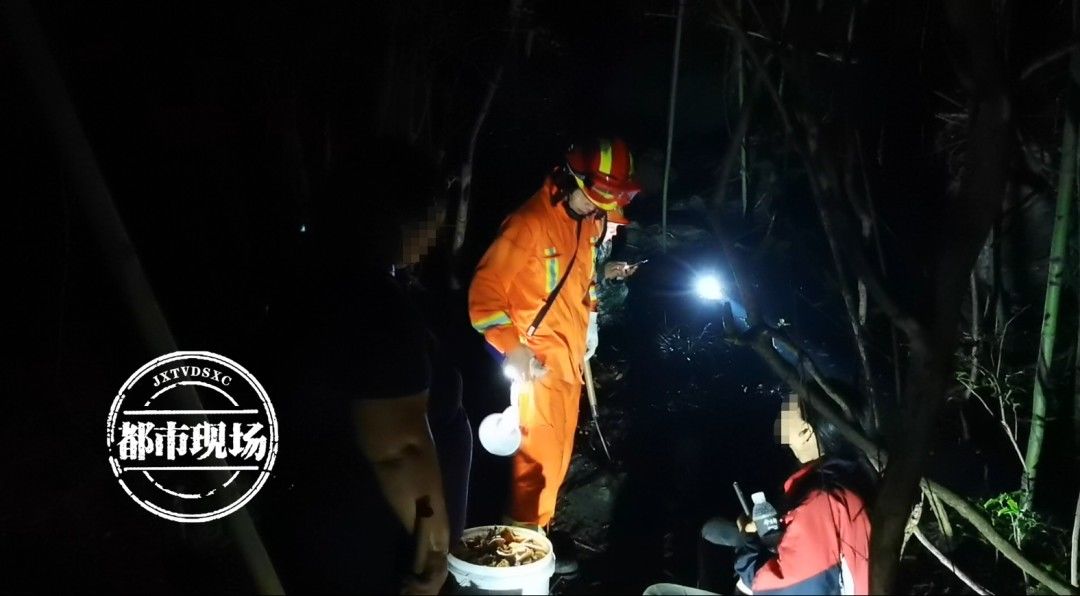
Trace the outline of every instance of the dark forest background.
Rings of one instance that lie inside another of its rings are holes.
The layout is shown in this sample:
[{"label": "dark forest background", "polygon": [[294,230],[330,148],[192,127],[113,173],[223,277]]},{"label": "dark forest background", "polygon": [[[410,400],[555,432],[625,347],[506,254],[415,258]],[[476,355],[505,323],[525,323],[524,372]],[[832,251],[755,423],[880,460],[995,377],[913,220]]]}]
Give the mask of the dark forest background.
[{"label": "dark forest background", "polygon": [[[101,439],[107,409],[124,378],[157,353],[151,315],[159,308],[179,348],[218,351],[242,362],[255,351],[260,324],[337,170],[355,171],[356,251],[399,242],[394,231],[437,200],[449,214],[419,272],[427,291],[426,312],[464,375],[466,407],[475,426],[505,394],[497,368],[468,324],[464,292],[473,268],[507,214],[536,189],[572,139],[592,134],[620,134],[633,147],[644,191],[627,212],[635,223],[615,240],[616,256],[651,261],[631,283],[627,303],[606,322],[597,363],[601,397],[618,457],[613,469],[599,473],[594,443],[584,429],[569,489],[594,486],[599,474],[611,489],[602,550],[636,565],[590,567],[593,577],[566,590],[639,589],[668,577],[692,582],[691,537],[707,515],[735,511],[730,480],[777,486],[790,464],[770,435],[780,395],[790,389],[820,400],[854,398],[872,404],[872,419],[856,430],[884,469],[883,496],[874,507],[875,588],[914,593],[970,590],[1074,592],[1080,439],[1076,112],[1080,62],[1076,6],[1070,1],[687,0],[685,7],[665,238],[660,223],[677,2],[654,0],[616,2],[403,0],[344,3],[225,3],[7,2],[0,44],[0,191],[4,207],[8,354],[2,369],[0,557],[15,589],[167,590],[253,590],[226,523],[180,528],[136,508],[109,474]],[[506,464],[476,450],[470,521],[484,524],[498,516]],[[686,279],[703,268],[720,270],[748,327],[685,294]],[[464,243],[454,246],[464,180],[470,181]],[[103,226],[102,205],[114,206],[123,230]],[[36,85],[51,72],[65,88]],[[69,150],[85,134],[85,152]],[[154,301],[132,279],[145,280]]]}]

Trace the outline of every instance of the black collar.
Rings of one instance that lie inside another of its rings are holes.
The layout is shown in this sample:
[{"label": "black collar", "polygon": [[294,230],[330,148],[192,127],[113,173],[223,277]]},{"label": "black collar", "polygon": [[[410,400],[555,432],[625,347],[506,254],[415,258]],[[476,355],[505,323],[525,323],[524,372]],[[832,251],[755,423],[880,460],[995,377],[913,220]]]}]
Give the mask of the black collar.
[{"label": "black collar", "polygon": [[588,217],[588,215],[582,215],[573,210],[569,204],[569,200],[563,200],[561,203],[564,209],[570,218],[575,221],[582,221]]}]

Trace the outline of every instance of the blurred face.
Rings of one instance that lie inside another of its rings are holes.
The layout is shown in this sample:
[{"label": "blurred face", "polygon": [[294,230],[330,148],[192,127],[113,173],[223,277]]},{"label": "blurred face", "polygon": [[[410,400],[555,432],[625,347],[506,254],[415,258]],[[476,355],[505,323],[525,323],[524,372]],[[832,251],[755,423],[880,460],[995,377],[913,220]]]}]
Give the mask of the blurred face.
[{"label": "blurred face", "polygon": [[425,256],[436,243],[438,231],[445,221],[446,212],[444,204],[440,203],[429,208],[424,219],[403,225],[401,229],[402,246],[397,265],[404,267],[415,265]]},{"label": "blurred face", "polygon": [[581,189],[577,187],[569,196],[568,201],[570,208],[580,215],[587,215],[594,212],[599,208],[590,200],[587,197]]},{"label": "blurred face", "polygon": [[803,417],[797,399],[788,399],[782,406],[779,418],[775,429],[775,433],[780,443],[788,446],[801,463],[807,463],[820,457],[820,449],[813,428]]}]

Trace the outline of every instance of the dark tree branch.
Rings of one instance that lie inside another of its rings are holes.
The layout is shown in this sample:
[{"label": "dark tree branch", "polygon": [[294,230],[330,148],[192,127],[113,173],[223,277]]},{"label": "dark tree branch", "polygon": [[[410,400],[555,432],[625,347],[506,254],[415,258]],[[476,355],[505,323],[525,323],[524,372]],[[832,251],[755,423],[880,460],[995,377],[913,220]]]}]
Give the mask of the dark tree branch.
[{"label": "dark tree branch", "polygon": [[858,64],[856,60],[850,59],[837,52],[831,53],[818,50],[806,50],[788,42],[776,40],[767,33],[741,29],[730,24],[725,15],[723,19],[717,21],[713,24],[720,29],[734,33],[739,30],[748,39],[758,40],[768,47],[773,49],[812,56],[841,64]]},{"label": "dark tree branch", "polygon": [[[869,290],[891,321],[914,341],[919,341],[922,331],[917,321],[898,305],[862,257],[860,251],[849,251],[856,257],[851,264],[856,268],[856,274],[865,281]],[[749,43],[743,31],[737,25],[731,24],[730,29],[751,59],[768,91],[777,114],[781,121],[787,138],[794,140],[794,130],[791,120],[775,86],[769,77],[764,63]],[[813,164],[808,160],[806,151],[796,146],[803,157],[812,178],[814,170]],[[721,4],[721,13],[729,23],[738,23]],[[816,180],[811,180],[811,184],[816,184]]]},{"label": "dark tree branch", "polygon": [[846,402],[820,372],[813,360],[802,348],[794,343],[780,330],[767,327],[762,331],[770,336],[772,343],[777,347],[781,346],[797,354],[799,362],[826,394],[849,418],[854,419],[853,414]]},{"label": "dark tree branch", "polygon": [[1022,81],[1028,78],[1035,72],[1045,66],[1055,61],[1068,55],[1080,46],[1080,42],[1073,42],[1064,47],[1050,53],[1035,60],[1023,70],[1019,78]]},{"label": "dark tree branch", "polygon": [[[860,176],[862,180],[865,203],[870,220],[871,232],[877,257],[880,274],[883,279],[887,277],[887,273],[883,248],[882,247],[881,234],[878,224],[878,218],[865,162],[861,135],[857,129],[854,131],[855,149]],[[890,332],[896,400],[902,395],[902,374],[899,339],[897,333],[897,328],[894,324],[890,328]],[[865,286],[868,282],[864,276],[859,277]]]},{"label": "dark tree branch", "polygon": [[[867,398],[875,414],[874,418],[876,424],[876,393],[868,353],[869,340],[866,335],[866,330],[860,318],[856,299],[848,282],[844,261],[839,242],[842,232],[838,230],[836,208],[832,197],[813,176],[814,169],[808,169],[810,185],[823,229],[827,238],[838,280],[838,284],[848,317],[863,377],[863,383],[867,394]],[[838,176],[830,163],[823,168],[830,180],[830,187],[838,190]]]},{"label": "dark tree branch", "polygon": [[770,97],[777,110],[777,114],[781,121],[785,135],[790,136],[794,130],[777,88],[772,82],[765,67],[765,63],[754,49],[747,38],[745,31],[738,24],[738,19],[728,11],[724,4],[720,2],[719,7],[722,16],[728,24],[727,29],[734,35],[736,40],[747,54],[757,70],[761,75]]},{"label": "dark tree branch", "polygon": [[992,524],[970,503],[962,497],[949,489],[929,479],[925,479],[921,481],[923,487],[955,510],[997,549],[1003,555],[1025,572],[1057,594],[1078,594],[1080,591],[1052,573],[1026,558],[1018,548],[995,531]]},{"label": "dark tree branch", "polygon": [[848,258],[848,263],[853,269],[856,275],[866,283],[869,293],[894,326],[903,332],[913,342],[922,342],[924,333],[923,326],[918,320],[896,301],[860,250],[847,250],[845,253]]},{"label": "dark tree branch", "polygon": [[[822,391],[807,384],[797,368],[793,366],[781,357],[774,346],[774,342],[793,348],[793,343],[780,331],[763,324],[752,325],[745,332],[737,333],[729,305],[724,312],[725,339],[733,343],[752,348],[782,381],[803,398],[813,407],[839,428],[844,437],[866,454],[875,468],[880,469],[887,463],[884,451],[867,438],[859,428],[850,420],[836,416],[833,410],[826,405],[828,399],[843,401],[838,392],[828,385],[827,381],[819,376],[814,380],[822,387]],[[844,404],[840,410],[850,412],[850,408]],[[803,350],[795,348],[795,353],[802,354]]]},{"label": "dark tree branch", "polygon": [[976,582],[969,576],[957,567],[954,562],[938,549],[922,532],[917,526],[914,531],[914,535],[925,548],[946,567],[977,594],[982,595],[991,595],[994,594]]},{"label": "dark tree branch", "polygon": [[728,147],[724,154],[720,166],[717,170],[717,189],[714,196],[713,209],[717,210],[721,209],[727,195],[727,184],[744,141],[763,82],[763,75],[759,72],[752,83],[750,90],[743,104],[738,121],[729,141]]}]

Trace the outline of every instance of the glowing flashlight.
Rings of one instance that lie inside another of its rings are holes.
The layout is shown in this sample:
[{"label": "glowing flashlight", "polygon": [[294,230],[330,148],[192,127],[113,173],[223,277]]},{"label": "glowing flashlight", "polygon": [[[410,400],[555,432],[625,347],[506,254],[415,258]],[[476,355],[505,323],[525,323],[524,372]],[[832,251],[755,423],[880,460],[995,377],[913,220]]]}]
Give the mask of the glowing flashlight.
[{"label": "glowing flashlight", "polygon": [[695,285],[695,291],[701,299],[708,301],[720,301],[725,299],[722,285],[719,279],[714,275],[702,275],[697,278]]}]

